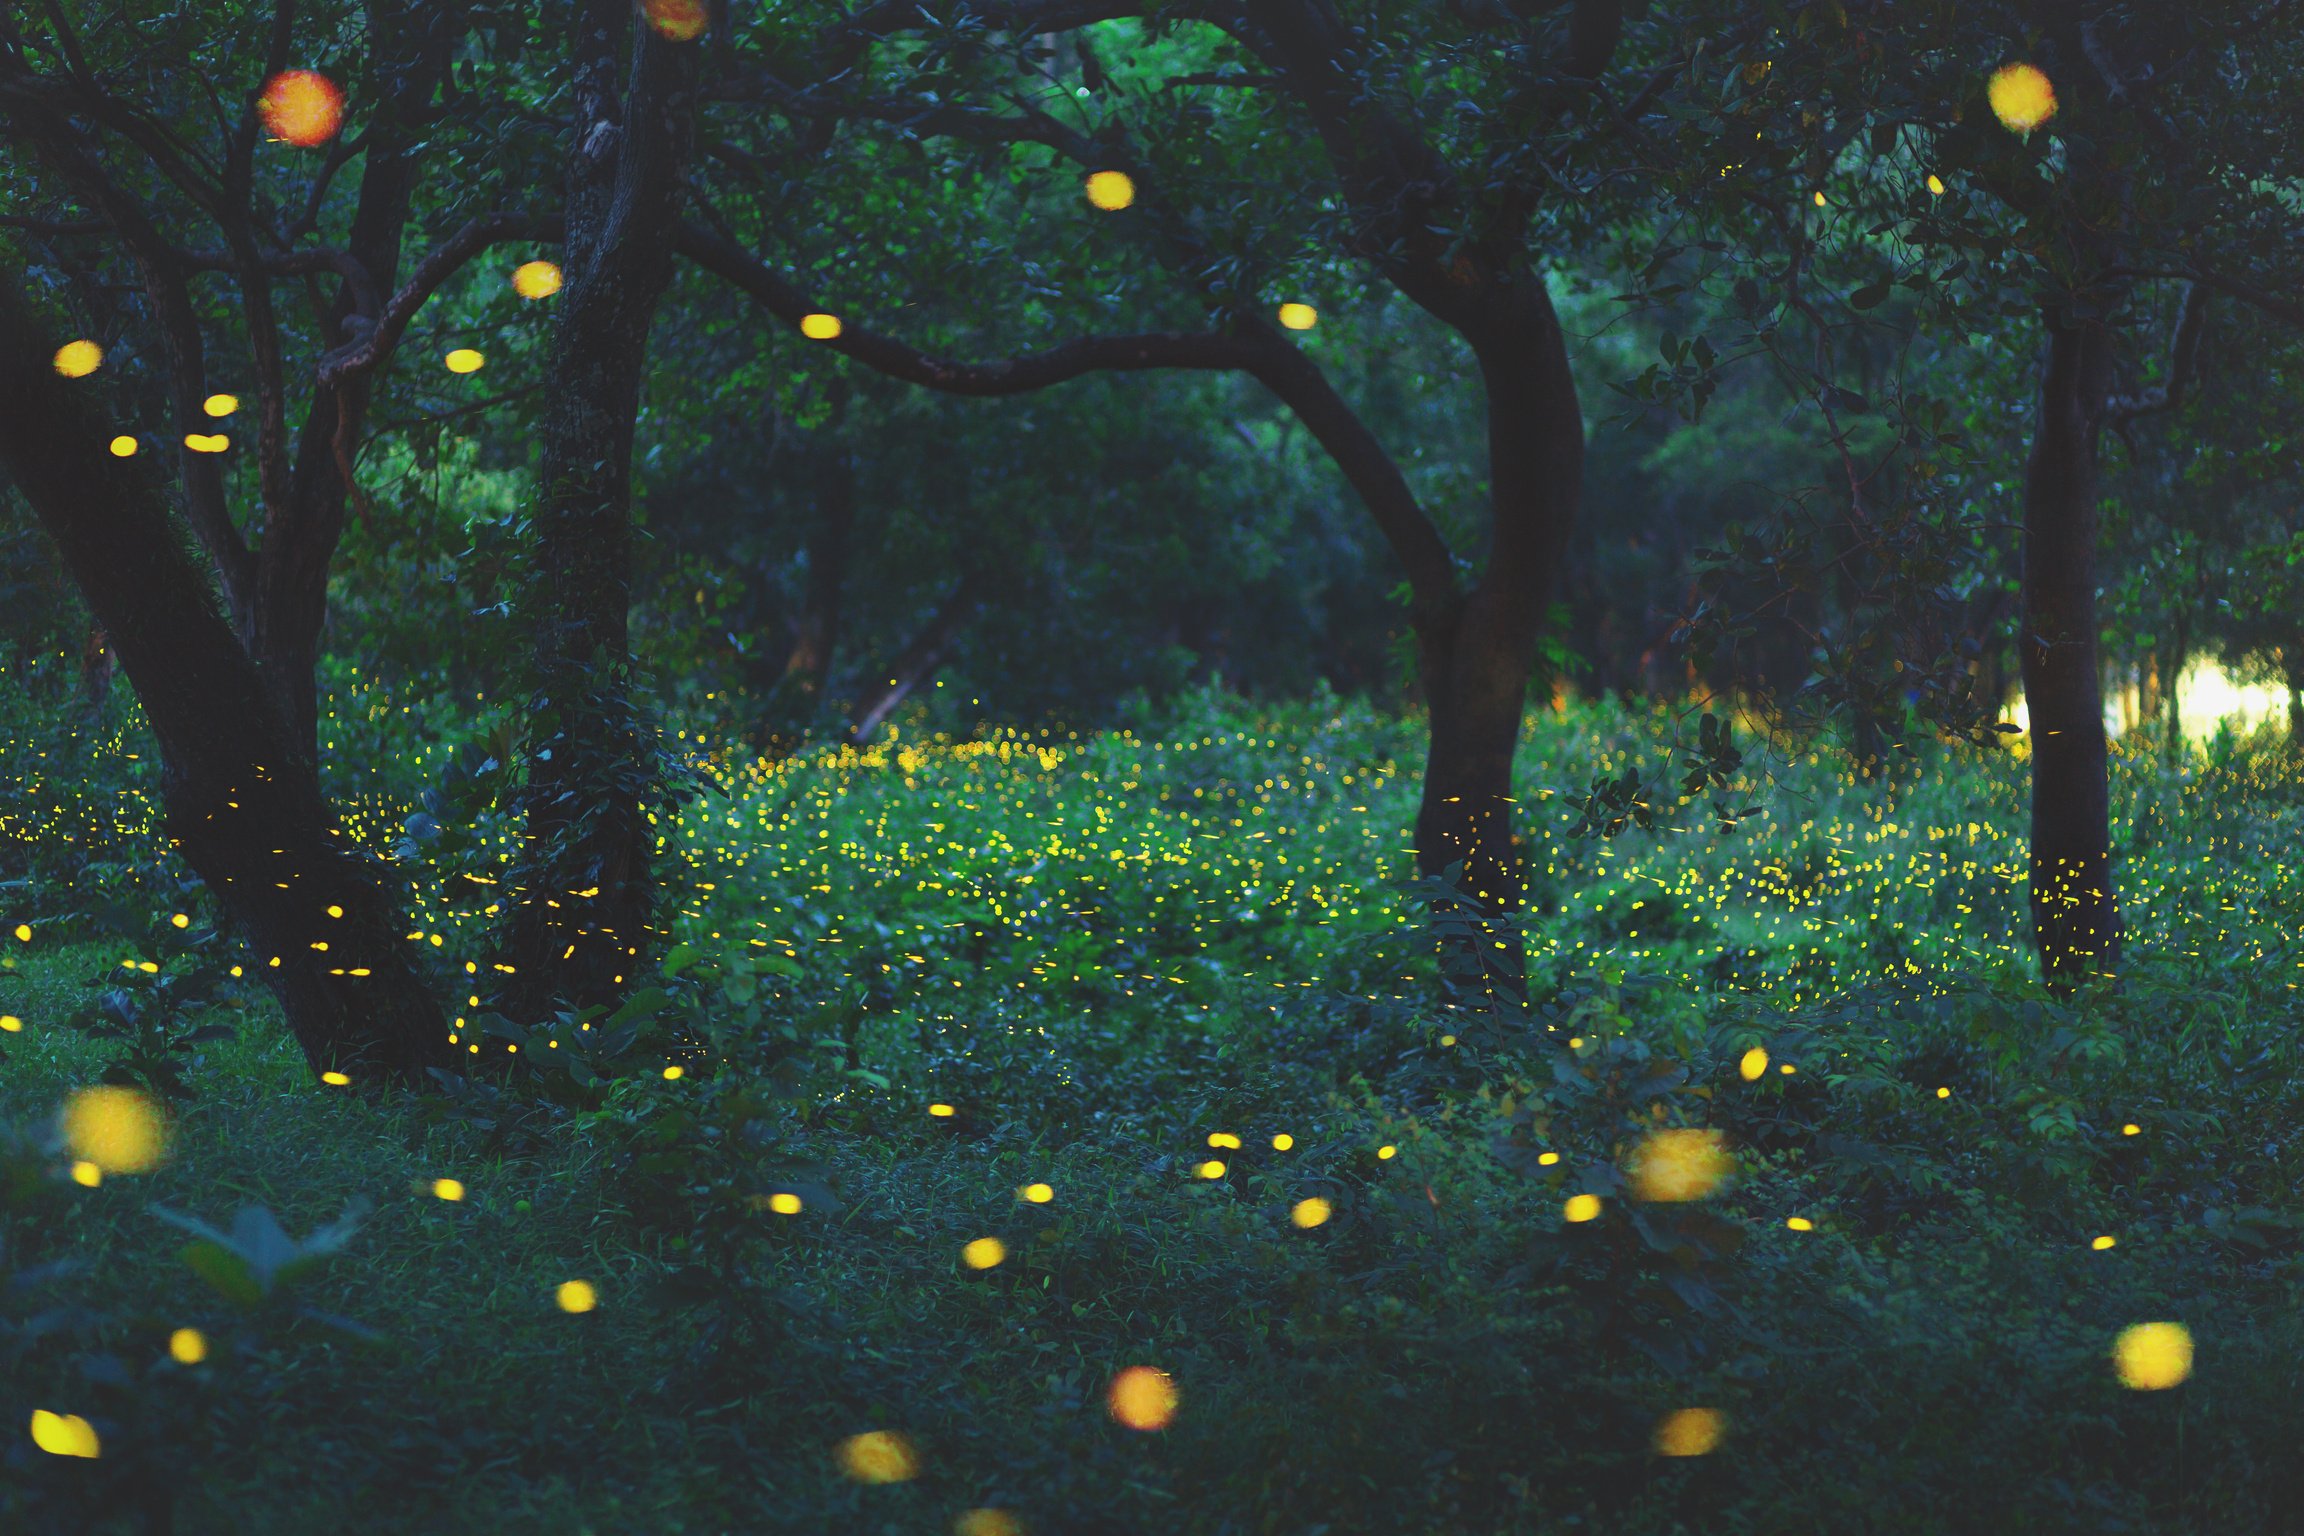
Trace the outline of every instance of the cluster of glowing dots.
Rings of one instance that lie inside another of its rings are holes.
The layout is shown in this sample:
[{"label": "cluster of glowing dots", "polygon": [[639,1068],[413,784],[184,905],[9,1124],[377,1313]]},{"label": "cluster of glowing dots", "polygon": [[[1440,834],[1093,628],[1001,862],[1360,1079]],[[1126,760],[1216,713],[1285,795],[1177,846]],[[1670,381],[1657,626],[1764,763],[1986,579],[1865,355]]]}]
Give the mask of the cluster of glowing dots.
[{"label": "cluster of glowing dots", "polygon": [[2047,75],[2033,64],[2018,62],[2003,66],[1990,77],[1987,89],[1988,102],[1995,115],[2004,126],[2017,133],[2028,133],[2053,118],[2058,108],[2058,101],[2052,84]]},{"label": "cluster of glowing dots", "polygon": [[334,138],[343,123],[344,99],[340,88],[316,71],[297,69],[276,74],[265,83],[258,100],[258,112],[264,128],[272,138],[300,147],[316,147]]}]

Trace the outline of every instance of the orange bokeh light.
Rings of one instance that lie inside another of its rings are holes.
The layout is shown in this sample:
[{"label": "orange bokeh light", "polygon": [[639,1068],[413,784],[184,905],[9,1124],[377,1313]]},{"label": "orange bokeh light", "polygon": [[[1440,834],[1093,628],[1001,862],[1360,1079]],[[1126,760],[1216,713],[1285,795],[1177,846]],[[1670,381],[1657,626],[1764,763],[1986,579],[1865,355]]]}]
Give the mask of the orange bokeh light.
[{"label": "orange bokeh light", "polygon": [[259,98],[259,111],[264,127],[274,138],[302,147],[315,147],[334,137],[342,124],[344,105],[343,91],[324,76],[311,70],[290,70],[275,75],[266,83]]}]

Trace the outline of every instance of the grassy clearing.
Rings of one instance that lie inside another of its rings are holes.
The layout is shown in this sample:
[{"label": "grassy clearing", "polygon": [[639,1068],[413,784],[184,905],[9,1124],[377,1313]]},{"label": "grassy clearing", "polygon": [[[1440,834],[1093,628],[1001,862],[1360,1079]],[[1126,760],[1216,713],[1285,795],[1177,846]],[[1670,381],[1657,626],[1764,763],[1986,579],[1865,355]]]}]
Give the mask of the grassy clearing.
[{"label": "grassy clearing", "polygon": [[[1656,742],[1657,723],[1591,708],[1532,723],[1527,765],[1540,1005],[1526,1021],[1475,1021],[1436,1005],[1429,954],[1396,890],[1412,793],[1409,729],[1344,709],[1247,718],[1212,707],[1155,735],[922,746],[741,767],[664,829],[685,864],[679,937],[724,962],[711,997],[728,1033],[648,1036],[634,1068],[585,1101],[467,1115],[314,1086],[262,1011],[200,1065],[162,1170],[85,1190],[52,1177],[7,1224],[10,1257],[85,1266],[3,1307],[13,1321],[65,1299],[87,1316],[14,1342],[0,1410],[88,1411],[108,1433],[98,1462],[42,1457],[13,1429],[0,1511],[98,1530],[125,1479],[173,1488],[178,1530],[937,1531],[986,1506],[1047,1532],[2276,1530],[2304,1500],[2291,1442],[2297,1387],[2297,884],[2284,856],[2296,821],[2272,764],[2237,752],[2174,781],[2131,761],[2118,785],[2134,965],[2121,992],[2059,1007],[2024,979],[2018,779],[2010,764],[1943,758],[1891,792],[1791,762],[1747,831],[1571,840],[1565,793]],[[217,1219],[261,1203],[303,1233],[361,1196],[375,1209],[299,1299],[379,1333],[368,1344],[287,1315],[239,1317],[190,1275],[153,1203]],[[58,1022],[111,953],[44,934],[17,950],[0,1117],[33,1128],[106,1057]],[[1725,1131],[1740,1171],[1702,1210],[1734,1234],[1625,1198],[1618,1169],[1655,1116]],[[2197,1343],[2195,1376],[2173,1392],[2123,1391],[2106,1361],[2120,1328],[2179,1319]],[[421,915],[451,983],[487,917],[478,861],[447,872]],[[1142,1362],[1174,1375],[1183,1409],[1159,1435],[1113,1424],[1102,1397],[1115,1370]],[[921,1475],[877,1487],[841,1475],[838,1443],[871,1428],[911,1437]],[[1722,1409],[1729,1437],[1701,1459],[1653,1454],[1658,1418],[1688,1405]],[[165,1363],[167,1334],[191,1325],[220,1342],[199,1368]],[[597,1311],[563,1314],[553,1291],[571,1277],[598,1287]],[[1604,1193],[1598,1221],[1564,1223],[1568,1195]],[[991,1235],[1008,1256],[976,1272],[960,1251]],[[811,1192],[795,1216],[762,1207],[785,1184]],[[1316,1196],[1334,1219],[1300,1230],[1288,1212]],[[120,1361],[127,1385],[90,1382],[96,1357]]]}]

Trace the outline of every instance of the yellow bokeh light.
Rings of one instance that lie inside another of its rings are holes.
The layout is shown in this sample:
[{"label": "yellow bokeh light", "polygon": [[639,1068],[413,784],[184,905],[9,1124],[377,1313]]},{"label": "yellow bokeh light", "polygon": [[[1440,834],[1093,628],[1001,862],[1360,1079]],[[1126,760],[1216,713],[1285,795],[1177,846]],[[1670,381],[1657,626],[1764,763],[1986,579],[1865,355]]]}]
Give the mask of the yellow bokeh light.
[{"label": "yellow bokeh light", "polygon": [[595,1286],[584,1280],[570,1280],[559,1284],[554,1296],[561,1311],[573,1314],[589,1313],[597,1308],[598,1298]]},{"label": "yellow bokeh light", "polygon": [[1294,1144],[1294,1137],[1287,1133],[1281,1133],[1274,1136],[1271,1141],[1271,1145],[1275,1150],[1284,1151],[1290,1150]]},{"label": "yellow bokeh light", "polygon": [[931,1117],[940,1118],[949,1118],[954,1116],[956,1112],[952,1105],[944,1103],[933,1103],[928,1106],[927,1112]]},{"label": "yellow bokeh light", "polygon": [[2091,1243],[2091,1249],[2095,1251],[2106,1251],[2116,1246],[2116,1238],[2108,1233],[2094,1238]]},{"label": "yellow bokeh light", "polygon": [[984,1507],[963,1511],[955,1520],[953,1528],[954,1536],[1023,1536],[1024,1526],[1018,1518],[1006,1511],[995,1508]]},{"label": "yellow bokeh light", "polygon": [[1317,311],[1309,304],[1293,301],[1280,305],[1277,312],[1278,321],[1285,328],[1295,331],[1308,331],[1316,325],[1318,318]]},{"label": "yellow bokeh light", "polygon": [[1994,72],[1988,84],[1988,98],[1991,109],[2004,126],[2015,132],[2028,133],[2055,115],[2058,103],[2052,84],[2045,73],[2029,63],[2011,63]]},{"label": "yellow bokeh light", "polygon": [[1561,1162],[1561,1155],[1556,1152],[1547,1151],[1539,1155],[1537,1161],[1540,1166],[1554,1166]]},{"label": "yellow bokeh light", "polygon": [[83,1160],[72,1163],[70,1170],[70,1176],[74,1182],[84,1187],[93,1188],[99,1187],[103,1178],[102,1170],[93,1162]]},{"label": "yellow bokeh light", "polygon": [[670,1081],[676,1081],[684,1076],[684,1068],[677,1064],[665,1066],[662,1073],[664,1079]]},{"label": "yellow bokeh light", "polygon": [[685,43],[700,38],[709,26],[709,9],[703,0],[644,0],[644,13],[651,28],[669,41]]},{"label": "yellow bokeh light", "polygon": [[1936,1091],[1936,1096],[1940,1099],[1948,1099],[1951,1095],[1952,1090],[1947,1086],[1940,1086]]},{"label": "yellow bokeh light", "polygon": [[34,1410],[30,1420],[30,1432],[35,1445],[42,1451],[55,1456],[95,1459],[101,1454],[97,1433],[86,1419],[76,1415],[61,1415],[45,1410]]},{"label": "yellow bokeh light", "polygon": [[1806,1232],[1814,1230],[1814,1224],[1809,1218],[1795,1216],[1787,1219],[1786,1225],[1788,1229],[1799,1232]]},{"label": "yellow bokeh light", "polygon": [[1043,1204],[1051,1202],[1055,1196],[1052,1186],[1043,1182],[1035,1182],[1022,1187],[1018,1192],[1020,1198],[1028,1203]]},{"label": "yellow bokeh light", "polygon": [[477,371],[485,365],[484,355],[475,349],[460,348],[449,351],[444,358],[444,364],[450,373],[469,374]]},{"label": "yellow bokeh light", "polygon": [[1631,1176],[1634,1195],[1643,1201],[1677,1203],[1699,1200],[1713,1193],[1733,1167],[1722,1134],[1712,1129],[1677,1128],[1655,1132],[1637,1147],[1632,1161]]},{"label": "yellow bokeh light", "polygon": [[2190,1376],[2193,1363],[2193,1342],[2188,1330],[2177,1322],[2153,1322],[2131,1326],[2116,1338],[2113,1353],[2115,1369],[2122,1384],[2134,1390],[2164,1390],[2178,1385]]},{"label": "yellow bokeh light", "polygon": [[1173,1421],[1180,1395],[1173,1380],[1166,1372],[1151,1366],[1131,1366],[1119,1372],[1110,1383],[1107,1396],[1108,1409],[1114,1419],[1132,1429],[1150,1433],[1164,1429]]},{"label": "yellow bokeh light", "polygon": [[29,943],[34,935],[30,926],[26,924],[19,924],[13,929],[14,937],[20,942]]},{"label": "yellow bokeh light", "polygon": [[837,1454],[843,1471],[856,1481],[868,1484],[884,1484],[907,1481],[918,1475],[919,1459],[911,1444],[902,1436],[889,1431],[875,1430],[853,1436],[841,1443]]},{"label": "yellow bokeh light", "polygon": [[320,1079],[323,1084],[335,1087],[349,1086],[351,1080],[348,1075],[340,1071],[331,1070],[322,1073]]},{"label": "yellow bokeh light", "polygon": [[2135,1123],[2123,1124],[2122,1131],[2123,1136],[2135,1136],[2141,1133],[2141,1126]]},{"label": "yellow bokeh light", "polygon": [[204,1335],[195,1328],[179,1328],[172,1333],[169,1340],[169,1353],[178,1364],[195,1365],[205,1360],[208,1353],[208,1345]]},{"label": "yellow bokeh light", "polygon": [[107,446],[109,452],[113,457],[124,458],[133,456],[140,450],[138,440],[133,436],[122,434],[111,438]]},{"label": "yellow bokeh light", "polygon": [[1827,195],[1823,191],[1818,190],[1813,193],[1813,204],[1819,208],[1829,206]]},{"label": "yellow bokeh light", "polygon": [[1768,1053],[1764,1048],[1756,1046],[1744,1053],[1739,1062],[1738,1069],[1740,1076],[1747,1081],[1755,1081],[1765,1074],[1770,1060]]},{"label": "yellow bokeh light", "polygon": [[20,1017],[12,1015],[0,1015],[0,1032],[13,1033],[21,1032],[24,1027],[23,1022]]},{"label": "yellow bokeh light", "polygon": [[798,1195],[787,1191],[770,1194],[768,1202],[769,1209],[776,1214],[785,1215],[798,1214],[803,1208],[803,1201]]},{"label": "yellow bokeh light", "polygon": [[1397,1154],[1397,1146],[1387,1144],[1379,1147],[1377,1154],[1378,1160],[1391,1161]]},{"label": "yellow bokeh light", "polygon": [[962,1258],[967,1267],[976,1270],[989,1269],[1002,1263],[1007,1255],[1005,1245],[996,1237],[983,1237],[970,1242],[962,1249]]},{"label": "yellow bokeh light", "polygon": [[84,377],[96,371],[103,361],[103,352],[100,346],[92,340],[76,339],[65,344],[53,355],[52,364],[55,372],[66,378]]},{"label": "yellow bokeh light", "polygon": [[214,419],[229,416],[238,410],[240,402],[236,396],[226,393],[219,393],[208,396],[202,403],[203,412]]},{"label": "yellow bokeh light", "polygon": [[77,1092],[64,1109],[64,1132],[72,1154],[109,1174],[149,1172],[161,1159],[164,1127],[159,1109],[145,1094],[125,1086],[101,1085]]},{"label": "yellow bokeh light", "polygon": [[1219,1160],[1209,1160],[1200,1164],[1195,1171],[1201,1179],[1212,1180],[1223,1178],[1227,1170],[1227,1165]]},{"label": "yellow bokeh light", "polygon": [[1128,208],[1135,201],[1135,185],[1126,173],[1115,170],[1100,170],[1087,177],[1084,185],[1086,198],[1096,208],[1107,211],[1116,211]]},{"label": "yellow bokeh light", "polygon": [[458,1180],[451,1178],[440,1178],[431,1185],[431,1192],[436,1198],[448,1202],[461,1202],[465,1197],[465,1186]]},{"label": "yellow bokeh light", "polygon": [[218,454],[225,452],[229,446],[229,436],[222,433],[210,434],[192,433],[185,436],[184,445],[195,453]]},{"label": "yellow bokeh light", "polygon": [[563,283],[563,274],[557,264],[544,260],[533,260],[522,264],[514,270],[511,281],[516,293],[523,299],[533,301],[548,297],[559,291]]},{"label": "yellow bokeh light", "polygon": [[1237,1135],[1223,1132],[1215,1132],[1208,1135],[1207,1144],[1210,1148],[1229,1149],[1240,1149],[1243,1144]]},{"label": "yellow bokeh light", "polygon": [[259,99],[259,112],[266,131],[274,138],[302,147],[315,147],[333,137],[341,125],[343,114],[343,94],[328,78],[309,70],[289,70],[276,75],[266,82]]},{"label": "yellow bokeh light", "polygon": [[1926,184],[1928,190],[1932,195],[1939,196],[1945,194],[1946,186],[1939,176],[1932,174],[1927,177]]},{"label": "yellow bokeh light", "polygon": [[818,312],[802,316],[799,326],[802,335],[813,340],[826,341],[838,338],[842,334],[843,326],[838,317],[828,313]]},{"label": "yellow bokeh light", "polygon": [[1321,1197],[1311,1197],[1296,1203],[1291,1212],[1291,1220],[1296,1227],[1308,1229],[1319,1226],[1330,1220],[1333,1213],[1331,1202]]},{"label": "yellow bokeh light", "polygon": [[1563,1218],[1571,1223],[1583,1223],[1594,1219],[1600,1214],[1602,1203],[1597,1195],[1583,1193],[1570,1197],[1563,1205]]},{"label": "yellow bokeh light", "polygon": [[1658,1423],[1654,1431],[1653,1444],[1659,1454],[1669,1457],[1692,1457],[1705,1455],[1716,1449],[1725,1433],[1727,1419],[1719,1410],[1708,1408],[1684,1408],[1665,1415]]}]

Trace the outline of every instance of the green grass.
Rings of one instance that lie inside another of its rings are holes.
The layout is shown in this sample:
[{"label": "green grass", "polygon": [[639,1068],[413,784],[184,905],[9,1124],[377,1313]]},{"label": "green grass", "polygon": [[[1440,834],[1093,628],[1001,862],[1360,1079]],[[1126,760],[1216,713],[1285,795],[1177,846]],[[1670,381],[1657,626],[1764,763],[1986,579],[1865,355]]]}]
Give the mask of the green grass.
[{"label": "green grass", "polygon": [[[683,938],[714,957],[764,960],[756,982],[704,994],[727,1027],[717,1053],[658,1034],[603,1102],[512,1116],[502,1140],[435,1107],[316,1086],[263,1008],[198,1068],[161,1170],[86,1190],[52,1177],[5,1226],[10,1258],[85,1265],[39,1292],[89,1316],[27,1340],[0,1384],[0,1527],[105,1529],[91,1501],[133,1479],[166,1483],[181,1531],[939,1532],[968,1507],[1008,1508],[1039,1532],[2239,1531],[2296,1529],[2298,1124],[2295,816],[2276,758],[2238,753],[2167,779],[2144,756],[2121,763],[2116,794],[2132,960],[2121,990],[2060,1006],[2032,985],[2023,945],[2020,764],[1941,755],[1893,790],[1847,783],[1828,758],[1781,763],[1748,830],[1571,839],[1569,793],[1657,743],[1660,723],[1592,707],[1532,721],[1524,753],[1539,1009],[1509,1028],[1440,1005],[1428,943],[1398,891],[1413,794],[1414,726],[1337,707],[1250,718],[1211,703],[1154,737],[1040,738],[714,764],[729,792],[664,822]],[[190,1273],[154,1204],[216,1220],[261,1203],[302,1233],[358,1197],[375,1206],[347,1251],[297,1286],[297,1299],[375,1330],[375,1343],[285,1316],[242,1321]],[[14,953],[0,1118],[35,1128],[106,1056],[59,1022],[114,954],[44,930]],[[1723,1129],[1740,1171],[1703,1209],[1740,1229],[1739,1247],[1699,1264],[1675,1213],[1618,1191],[1644,1082],[1667,1117]],[[425,897],[445,984],[482,959],[487,841]],[[2193,1380],[2170,1392],[2123,1391],[2106,1358],[2119,1329],[2179,1319],[2198,1343]],[[1102,1397],[1115,1370],[1146,1362],[1174,1374],[1183,1408],[1159,1435],[1114,1425]],[[921,1476],[877,1487],[841,1475],[838,1442],[879,1427],[917,1444]],[[39,1456],[20,1428],[33,1406],[116,1423],[97,1463]],[[1662,1413],[1717,1406],[1731,1433],[1710,1457],[1667,1461],[1648,1447]],[[794,1092],[749,1111],[759,1145],[709,1129],[782,1044]],[[248,1341],[189,1371],[159,1363],[179,1326]],[[804,1167],[809,1206],[785,1218],[744,1203]],[[596,1312],[561,1313],[554,1287],[579,1276],[598,1286]],[[1600,1220],[1569,1227],[1561,1203],[1583,1188],[1608,1194]],[[959,1250],[990,1234],[1009,1258],[975,1273]],[[1286,1213],[1313,1194],[1337,1217],[1300,1231]],[[128,1385],[91,1384],[81,1361],[117,1358]],[[1759,1044],[1772,1070],[1747,1085],[1736,1062]],[[37,1310],[0,1292],[0,1323]]]}]

